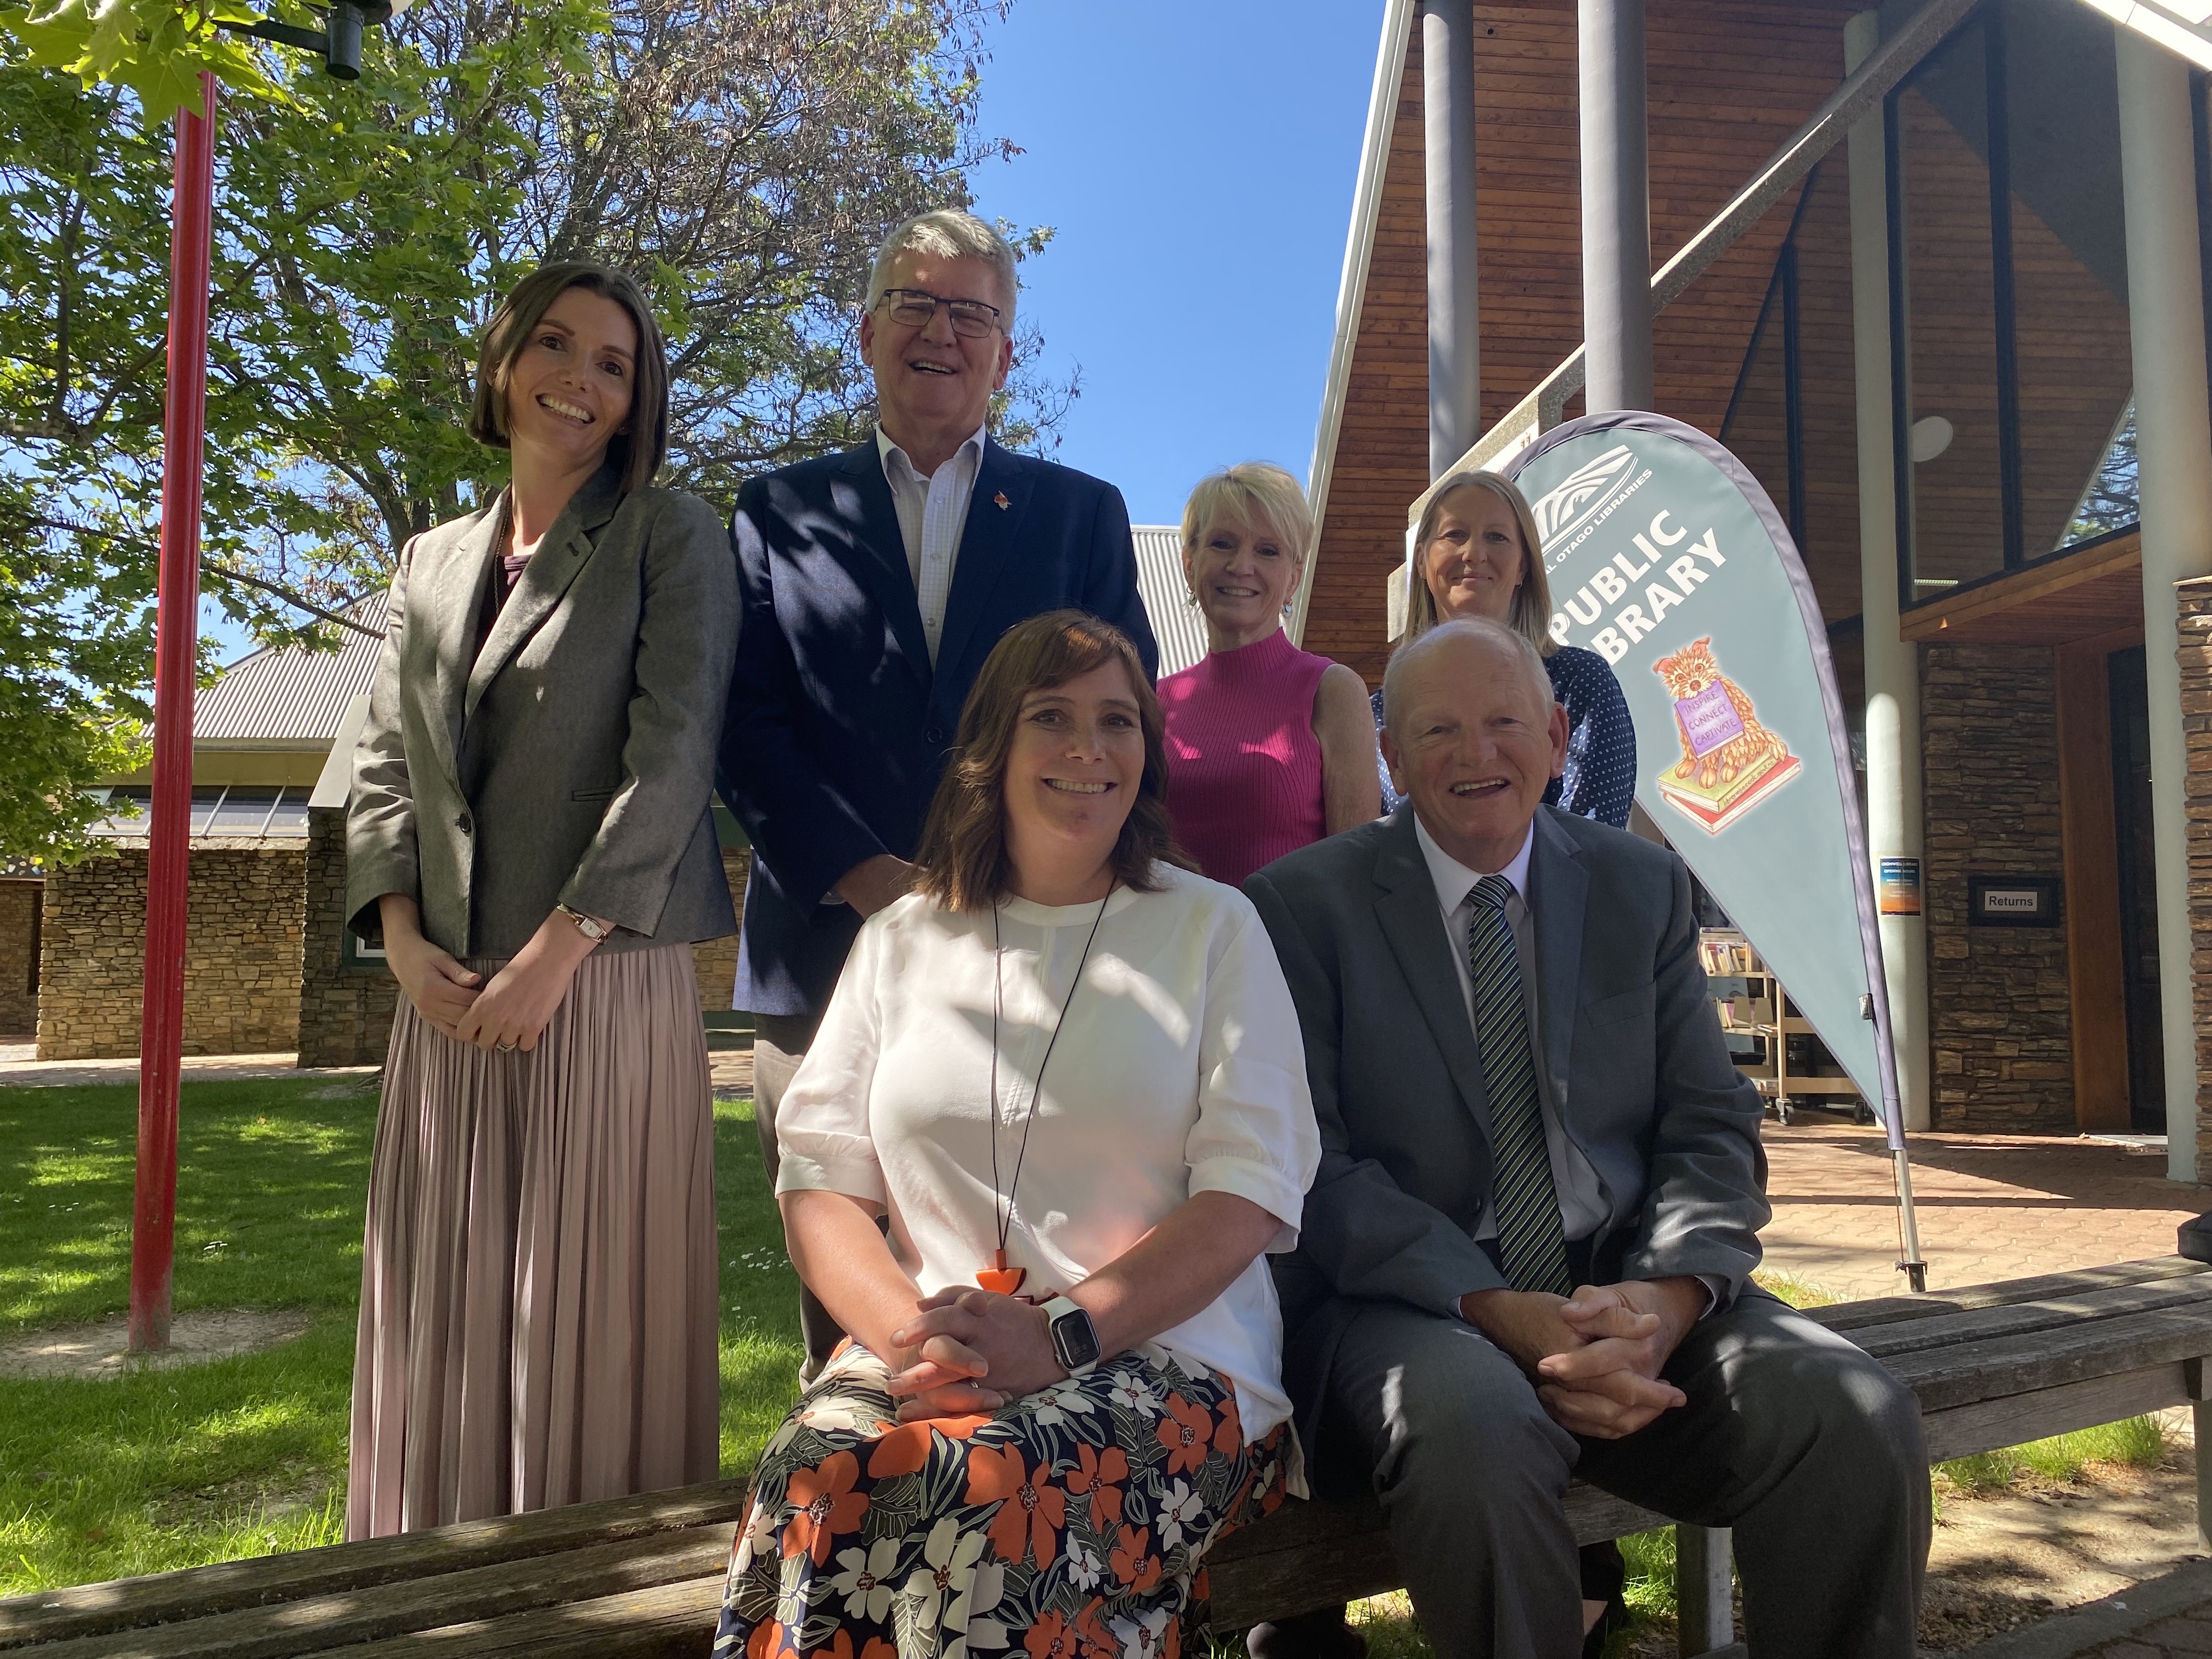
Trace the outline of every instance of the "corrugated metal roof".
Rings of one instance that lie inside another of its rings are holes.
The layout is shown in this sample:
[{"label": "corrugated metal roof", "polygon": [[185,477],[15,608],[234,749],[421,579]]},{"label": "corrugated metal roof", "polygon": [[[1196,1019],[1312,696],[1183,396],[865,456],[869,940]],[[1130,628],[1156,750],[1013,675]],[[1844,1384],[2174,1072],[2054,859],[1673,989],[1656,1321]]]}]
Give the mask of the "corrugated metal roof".
[{"label": "corrugated metal roof", "polygon": [[380,591],[348,605],[343,613],[380,633],[374,637],[346,629],[341,647],[335,654],[298,648],[257,651],[226,668],[214,686],[195,699],[195,746],[243,744],[327,748],[335,739],[355,698],[368,690],[380,651],[387,593]]},{"label": "corrugated metal roof", "polygon": [[1206,653],[1206,643],[1201,614],[1188,601],[1188,586],[1182,564],[1180,529],[1176,526],[1133,526],[1141,596],[1159,651],[1159,674],[1163,676],[1194,665]]}]

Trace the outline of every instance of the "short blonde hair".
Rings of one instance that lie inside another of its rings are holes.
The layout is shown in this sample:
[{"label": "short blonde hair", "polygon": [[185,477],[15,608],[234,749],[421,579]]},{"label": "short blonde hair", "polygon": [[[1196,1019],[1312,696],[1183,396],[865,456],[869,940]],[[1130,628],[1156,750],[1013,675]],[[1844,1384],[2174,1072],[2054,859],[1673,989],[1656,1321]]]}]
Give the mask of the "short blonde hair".
[{"label": "short blonde hair", "polygon": [[1202,538],[1218,523],[1232,518],[1248,525],[1262,524],[1286,544],[1297,568],[1303,571],[1315,531],[1304,492],[1291,474],[1281,467],[1265,462],[1245,462],[1209,474],[1194,489],[1186,504],[1182,520],[1182,543],[1186,555],[1194,550]]},{"label": "short blonde hair", "polygon": [[889,283],[891,266],[899,254],[914,250],[940,258],[979,258],[991,264],[997,273],[1003,298],[1001,329],[1011,337],[1014,322],[1018,285],[1015,252],[996,229],[978,216],[959,210],[939,209],[913,216],[895,227],[885,238],[873,258],[865,307],[872,313],[880,302]]},{"label": "short blonde hair", "polygon": [[1488,471],[1468,471],[1453,473],[1440,482],[1431,495],[1416,531],[1404,643],[1409,643],[1438,624],[1439,618],[1425,574],[1425,548],[1437,534],[1438,522],[1449,498],[1471,488],[1486,490],[1508,503],[1518,526],[1523,556],[1523,571],[1512,599],[1505,623],[1528,641],[1541,657],[1548,657],[1558,647],[1549,631],[1553,606],[1542,556],[1542,541],[1528,501],[1510,479]]}]

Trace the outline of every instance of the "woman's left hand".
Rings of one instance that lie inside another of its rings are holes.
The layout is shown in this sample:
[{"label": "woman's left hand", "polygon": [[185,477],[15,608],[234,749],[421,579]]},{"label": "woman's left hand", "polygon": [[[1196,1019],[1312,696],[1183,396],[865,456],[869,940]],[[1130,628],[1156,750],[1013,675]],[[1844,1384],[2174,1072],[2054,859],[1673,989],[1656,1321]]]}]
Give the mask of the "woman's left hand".
[{"label": "woman's left hand", "polygon": [[456,1036],[487,1050],[532,1049],[565,996],[576,967],[596,948],[568,916],[556,910],[550,915],[524,947],[495,975],[457,1024]]},{"label": "woman's left hand", "polygon": [[[890,1392],[924,1399],[957,1382],[971,1382],[1008,1401],[1033,1393],[1067,1376],[1054,1353],[1043,1308],[1012,1297],[977,1288],[944,1291],[922,1299],[916,1316],[892,1335],[900,1350],[918,1351],[917,1364],[890,1378]],[[952,1374],[935,1362],[933,1342],[966,1374]],[[966,1368],[971,1355],[986,1367],[980,1377]]]}]

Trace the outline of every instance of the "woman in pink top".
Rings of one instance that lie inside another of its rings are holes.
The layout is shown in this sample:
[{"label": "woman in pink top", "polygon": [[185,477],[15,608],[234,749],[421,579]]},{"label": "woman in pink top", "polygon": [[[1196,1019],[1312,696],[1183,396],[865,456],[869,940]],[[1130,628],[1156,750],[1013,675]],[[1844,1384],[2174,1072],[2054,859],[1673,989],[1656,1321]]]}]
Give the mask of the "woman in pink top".
[{"label": "woman in pink top", "polygon": [[1170,769],[1169,802],[1179,839],[1210,878],[1232,885],[1273,860],[1316,840],[1377,817],[1381,806],[1374,727],[1365,686],[1354,670],[1297,649],[1284,630],[1284,621],[1302,577],[1314,526],[1303,491],[1288,472],[1269,464],[1248,462],[1205,477],[1189,497],[1182,520],[1183,561],[1191,602],[1204,616],[1210,650],[1199,664],[1159,682]]}]

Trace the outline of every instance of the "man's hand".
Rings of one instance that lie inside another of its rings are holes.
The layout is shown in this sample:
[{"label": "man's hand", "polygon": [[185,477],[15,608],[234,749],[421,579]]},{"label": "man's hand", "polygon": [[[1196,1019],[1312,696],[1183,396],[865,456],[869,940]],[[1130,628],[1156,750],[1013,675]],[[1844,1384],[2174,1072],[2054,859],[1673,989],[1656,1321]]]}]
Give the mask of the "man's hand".
[{"label": "man's hand", "polygon": [[1572,1432],[1596,1438],[1614,1439],[1635,1433],[1665,1411],[1686,1403],[1686,1395],[1659,1376],[1671,1354],[1706,1306],[1709,1291],[1694,1276],[1631,1281],[1603,1287],[1583,1285],[1560,1310],[1560,1318],[1584,1338],[1583,1346],[1545,1358],[1535,1366],[1540,1398],[1553,1418]]},{"label": "man's hand", "polygon": [[889,1380],[892,1395],[927,1396],[963,1382],[980,1382],[1003,1399],[1020,1398],[1066,1376],[1053,1351],[1044,1309],[1013,1297],[978,1289],[947,1290],[921,1300],[915,1316],[891,1334],[891,1340],[901,1352],[914,1352],[915,1362]]},{"label": "man's hand", "polygon": [[1534,1375],[1543,1360],[1581,1348],[1589,1339],[1563,1317],[1563,1310],[1571,1304],[1564,1298],[1549,1293],[1516,1291],[1503,1288],[1466,1293],[1459,1298],[1460,1318],[1481,1332],[1525,1370]]},{"label": "man's hand", "polygon": [[869,858],[847,872],[835,885],[835,892],[864,919],[896,901],[912,889],[915,866],[887,853]]}]

